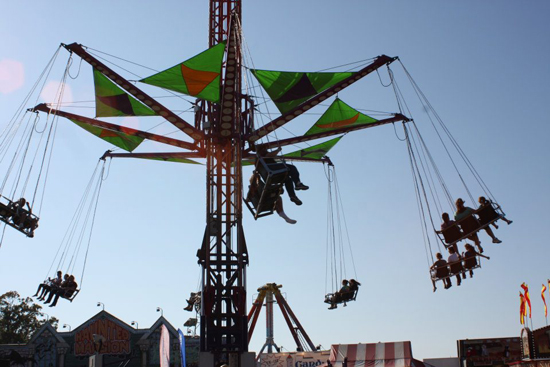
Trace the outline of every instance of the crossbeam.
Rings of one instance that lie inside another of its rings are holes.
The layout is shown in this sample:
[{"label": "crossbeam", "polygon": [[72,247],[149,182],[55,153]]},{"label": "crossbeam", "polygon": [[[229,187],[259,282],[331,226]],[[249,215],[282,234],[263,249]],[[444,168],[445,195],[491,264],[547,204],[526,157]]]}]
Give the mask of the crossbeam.
[{"label": "crossbeam", "polygon": [[112,153],[111,151],[107,151],[102,158],[132,158],[155,159],[161,159],[165,160],[172,159],[186,159],[201,158],[205,158],[204,154],[197,152],[165,152],[143,153]]},{"label": "crossbeam", "polygon": [[81,44],[73,43],[69,45],[62,44],[68,51],[73,52],[79,56],[104,75],[109,78],[123,88],[130,94],[143,103],[148,106],[159,115],[174,125],[195,140],[199,140],[204,138],[204,133],[187,122],[179,116],[161,104],[117,73],[86,51]]},{"label": "crossbeam", "polygon": [[349,132],[373,127],[401,121],[406,122],[410,121],[409,118],[401,114],[397,113],[393,117],[386,119],[380,120],[374,123],[359,125],[350,126],[337,129],[326,132],[319,133],[308,135],[301,136],[275,141],[271,141],[267,143],[257,145],[257,147],[262,146],[269,148],[280,147],[300,143],[325,137],[348,133]]},{"label": "crossbeam", "polygon": [[395,57],[390,57],[385,55],[381,55],[372,63],[359,70],[351,76],[343,80],[299,105],[293,109],[252,132],[247,137],[248,141],[252,143],[264,136],[283,126],[292,120],[338,92],[359,80],[383,66],[390,64],[399,58]]},{"label": "crossbeam", "polygon": [[199,149],[195,144],[167,137],[142,131],[131,128],[109,123],[94,119],[51,108],[47,104],[42,103],[29,110],[33,112],[39,111],[74,120],[89,125],[107,129],[146,139],[151,140],[170,145],[190,150]]}]

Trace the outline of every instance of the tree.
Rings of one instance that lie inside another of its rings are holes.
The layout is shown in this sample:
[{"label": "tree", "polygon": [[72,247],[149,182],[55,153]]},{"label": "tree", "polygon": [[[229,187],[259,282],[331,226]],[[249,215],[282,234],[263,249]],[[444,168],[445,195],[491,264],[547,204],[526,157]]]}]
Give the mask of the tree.
[{"label": "tree", "polygon": [[10,291],[0,296],[0,344],[17,343],[27,343],[35,332],[47,322],[57,329],[58,320],[54,317],[44,320],[38,319],[45,315],[41,312],[42,306],[34,303],[31,297],[22,298],[16,291]]}]

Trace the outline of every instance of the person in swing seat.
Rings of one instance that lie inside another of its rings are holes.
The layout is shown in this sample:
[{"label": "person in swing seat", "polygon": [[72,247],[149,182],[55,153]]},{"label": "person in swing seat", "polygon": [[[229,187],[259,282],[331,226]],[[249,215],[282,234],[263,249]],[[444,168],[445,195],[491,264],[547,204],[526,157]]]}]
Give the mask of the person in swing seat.
[{"label": "person in swing seat", "polygon": [[[437,233],[440,233],[445,230],[451,227],[456,225],[456,221],[452,220],[450,220],[450,217],[448,213],[444,212],[442,215],[443,224],[442,222],[441,226],[441,230],[442,231]],[[474,242],[478,248],[480,252],[483,252],[483,248],[481,247],[480,242],[478,238],[476,233],[474,233],[467,237]],[[453,246],[455,250],[455,252],[458,252],[458,249],[455,243]],[[457,230],[460,231],[462,237],[463,234],[457,225]]]},{"label": "person in swing seat", "polygon": [[63,281],[59,284],[54,286],[55,285],[51,285],[50,288],[46,289],[46,290],[38,299],[38,300],[43,301],[48,298],[50,293],[62,287],[66,284],[67,284],[69,278],[69,274],[65,274],[63,277]]},{"label": "person in swing seat", "polygon": [[[246,201],[251,202],[254,196],[261,195],[260,187],[261,189],[260,181],[261,179],[259,173],[255,172],[251,175],[250,181],[249,190],[247,194]],[[283,202],[281,197],[279,196],[275,203],[275,210],[280,217],[284,219],[287,223],[296,225],[297,221],[292,219],[287,216],[283,209]]]},{"label": "person in swing seat", "polygon": [[59,297],[62,297],[68,299],[73,295],[76,290],[77,290],[78,286],[73,275],[70,275],[67,281],[55,290],[51,291],[49,296],[45,303],[45,304],[49,303],[53,300],[49,307],[55,307],[58,301]]},{"label": "person in swing seat", "polygon": [[[443,255],[440,253],[436,253],[436,257],[437,259],[434,263],[430,268],[431,270],[435,270],[434,276],[438,279],[442,279],[444,284],[445,289],[452,287],[452,282],[449,277],[449,269],[447,261],[443,259]],[[437,290],[435,280],[432,280],[433,285],[433,289],[434,293]]]},{"label": "person in swing seat", "polygon": [[330,305],[329,309],[333,309],[337,308],[337,303],[338,303],[343,300],[343,295],[344,295],[350,292],[350,288],[349,281],[345,279],[343,280],[342,281],[342,286],[339,291],[334,294],[330,301],[331,303],[331,307]]},{"label": "person in swing seat", "polygon": [[449,264],[451,273],[455,274],[457,279],[457,285],[460,286],[461,284],[461,273],[463,269],[463,268],[460,255],[456,252],[454,247],[450,247],[448,248],[449,256],[447,262]]},{"label": "person in swing seat", "polygon": [[186,301],[188,305],[183,309],[187,311],[192,311],[196,303],[201,301],[201,292],[196,292],[198,293],[193,292],[192,291],[188,300],[186,300]]},{"label": "person in swing seat", "polygon": [[52,289],[52,287],[58,287],[61,285],[62,281],[62,271],[58,271],[57,273],[57,277],[53,279],[49,277],[47,281],[40,284],[34,296],[32,297],[38,297],[38,300],[39,299]]},{"label": "person in swing seat", "polygon": [[[491,201],[487,199],[483,196],[479,196],[478,202],[480,205],[477,211],[481,223],[483,224],[491,220],[490,218],[498,217],[498,219],[502,219],[504,221],[509,225],[512,224],[513,221],[506,218],[502,215],[497,214],[494,209]],[[489,212],[489,218],[483,218],[483,212],[485,212],[481,210],[486,208],[488,208]],[[499,228],[495,221],[491,223],[495,229]]]},{"label": "person in swing seat", "polygon": [[481,254],[476,251],[473,246],[467,243],[465,246],[466,251],[463,255],[464,263],[464,268],[468,270],[469,270],[469,274],[471,279],[473,276],[473,268],[477,265],[477,261],[476,256],[480,256],[485,258],[490,261],[490,257]]},{"label": "person in swing seat", "polygon": [[[288,194],[291,201],[297,205],[302,205],[302,201],[296,196],[295,190],[308,190],[309,186],[304,185],[300,180],[300,175],[298,169],[293,165],[290,164],[286,165],[288,169],[288,173],[284,183]],[[277,156],[277,154],[283,149],[280,147],[270,152],[263,146],[257,146],[257,156],[262,157],[267,164],[276,163],[276,161],[273,157]]]},{"label": "person in swing seat", "polygon": [[[444,284],[445,289],[452,287],[452,283],[449,277],[449,272],[448,265],[447,261],[443,259],[443,255],[438,252],[436,255],[437,260],[434,263],[430,268],[431,270],[435,270],[435,277],[438,279],[442,279]],[[437,289],[435,282],[433,279],[433,291],[435,292]]]},{"label": "person in swing seat", "polygon": [[[457,210],[455,214],[455,220],[458,221],[467,217],[474,214],[476,212],[471,208],[465,206],[463,199],[459,198],[456,201],[456,208]],[[497,244],[503,242],[497,238],[492,231],[488,226],[484,228],[487,234],[492,238],[492,242]],[[480,247],[478,252],[482,253],[483,251]]]},{"label": "person in swing seat", "polygon": [[359,287],[360,285],[361,287],[361,283],[360,283],[354,279],[350,279],[349,282],[349,287],[352,292],[358,291]]},{"label": "person in swing seat", "polygon": [[[10,209],[12,213],[12,220],[15,225],[21,228],[23,224],[31,209],[28,203],[25,198],[20,198],[20,199],[10,204]],[[28,210],[28,212],[24,207],[26,203]]]}]

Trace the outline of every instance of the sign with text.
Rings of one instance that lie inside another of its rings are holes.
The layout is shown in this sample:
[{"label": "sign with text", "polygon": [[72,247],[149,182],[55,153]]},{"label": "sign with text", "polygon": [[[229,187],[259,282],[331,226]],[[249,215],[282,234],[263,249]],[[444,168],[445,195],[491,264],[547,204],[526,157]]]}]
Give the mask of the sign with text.
[{"label": "sign with text", "polygon": [[86,327],[75,334],[75,338],[74,351],[76,356],[81,356],[92,355],[96,353],[100,354],[123,355],[130,353],[130,332],[120,325],[113,321],[108,319],[94,320]]}]

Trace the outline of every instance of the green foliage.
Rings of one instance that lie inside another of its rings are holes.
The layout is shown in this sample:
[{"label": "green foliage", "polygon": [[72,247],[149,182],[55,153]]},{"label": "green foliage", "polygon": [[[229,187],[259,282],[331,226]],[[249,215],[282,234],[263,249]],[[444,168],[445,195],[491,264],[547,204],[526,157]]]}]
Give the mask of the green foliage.
[{"label": "green foliage", "polygon": [[10,291],[0,296],[0,344],[27,343],[34,333],[48,321],[56,329],[59,320],[53,317],[47,321],[41,318],[45,315],[41,312],[42,306],[34,303],[31,297],[22,298],[16,291]]}]

